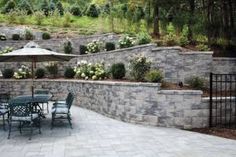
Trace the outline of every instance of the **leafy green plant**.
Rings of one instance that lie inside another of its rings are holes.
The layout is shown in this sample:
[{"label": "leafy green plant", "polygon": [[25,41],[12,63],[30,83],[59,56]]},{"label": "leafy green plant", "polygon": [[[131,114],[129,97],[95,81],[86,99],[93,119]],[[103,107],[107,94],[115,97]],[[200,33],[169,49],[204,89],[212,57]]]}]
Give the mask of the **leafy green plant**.
[{"label": "leafy green plant", "polygon": [[35,77],[38,78],[43,78],[45,75],[45,69],[41,68],[38,68],[35,73]]},{"label": "leafy green plant", "polygon": [[70,27],[71,21],[71,17],[72,15],[68,12],[67,11],[63,17],[63,27]]},{"label": "leafy green plant", "polygon": [[101,80],[106,78],[107,76],[107,75],[104,64],[98,63],[95,64],[87,63],[87,61],[82,61],[78,63],[78,65],[75,69],[76,74],[75,76],[76,78],[88,80],[88,79],[97,80]]},{"label": "leafy green plant", "polygon": [[87,53],[96,53],[101,51],[101,42],[97,40],[96,40],[92,41],[92,42],[87,44],[87,49],[88,49]]},{"label": "leafy green plant", "polygon": [[94,4],[91,4],[88,8],[87,12],[86,13],[87,16],[94,17],[98,17],[99,15],[99,11],[98,7]]},{"label": "leafy green plant", "polygon": [[148,33],[144,32],[142,32],[138,34],[137,37],[138,43],[139,45],[146,44],[150,43],[151,41],[151,37]]},{"label": "leafy green plant", "polygon": [[19,34],[12,34],[12,40],[20,40],[21,39]]},{"label": "leafy green plant", "polygon": [[3,78],[12,78],[14,75],[14,70],[12,69],[4,69],[2,72]]},{"label": "leafy green plant", "polygon": [[71,54],[73,51],[72,43],[71,42],[67,40],[64,44],[64,53],[67,54]]},{"label": "leafy green plant", "polygon": [[211,49],[207,46],[209,45],[201,44],[203,43],[199,44],[195,47],[200,51],[209,51]]},{"label": "leafy green plant", "polygon": [[51,38],[50,34],[47,32],[43,32],[42,34],[42,38],[43,40],[47,40]]},{"label": "leafy green plant", "polygon": [[44,17],[45,18],[44,12],[40,11],[36,11],[35,13],[34,11],[34,18],[36,22],[37,25],[41,25],[43,22]]},{"label": "leafy green plant", "polygon": [[86,52],[88,51],[87,46],[83,45],[80,45],[80,55],[87,54]]},{"label": "leafy green plant", "polygon": [[6,21],[10,24],[18,23],[17,22],[18,11],[14,10],[11,10],[7,15],[8,20]]},{"label": "leafy green plant", "polygon": [[64,9],[62,4],[59,0],[56,4],[56,8],[57,8],[61,16],[64,15]]},{"label": "leafy green plant", "polygon": [[111,70],[110,70],[112,77],[112,78],[117,79],[123,79],[121,78],[125,77],[126,72],[125,65],[122,63],[115,63],[117,64],[113,64],[111,67]]},{"label": "leafy green plant", "polygon": [[30,1],[22,0],[21,0],[18,5],[18,7],[21,11],[22,10],[26,12],[27,15],[28,13],[28,15],[33,13],[33,9],[30,3],[28,2]]},{"label": "leafy green plant", "polygon": [[25,34],[25,39],[28,40],[33,40],[34,39],[34,35],[33,35],[32,31],[31,31],[27,29],[26,28],[25,32],[24,36]]},{"label": "leafy green plant", "polygon": [[190,86],[192,88],[198,90],[203,90],[205,87],[205,83],[204,85],[205,80],[204,79],[197,76],[194,76],[190,77],[187,81],[187,82]]},{"label": "leafy green plant", "polygon": [[6,35],[4,34],[0,34],[0,40],[3,41],[7,40]]},{"label": "leafy green plant", "polygon": [[130,73],[131,77],[137,81],[144,81],[145,79],[145,74],[149,71],[151,66],[151,62],[144,56],[140,55],[138,55],[134,57],[130,60],[129,65]]},{"label": "leafy green plant", "polygon": [[134,38],[133,38],[128,35],[126,35],[122,36],[119,40],[119,44],[120,48],[126,48],[134,46],[135,42]]},{"label": "leafy green plant", "polygon": [[2,12],[4,13],[8,13],[14,10],[16,6],[16,4],[14,0],[9,0],[4,7]]},{"label": "leafy green plant", "polygon": [[185,46],[189,44],[190,43],[188,39],[189,29],[187,25],[183,25],[185,26],[183,27],[179,41],[181,46]]},{"label": "leafy green plant", "polygon": [[161,82],[163,79],[163,75],[161,71],[159,70],[150,70],[150,71],[146,73],[145,78],[146,81],[151,82],[156,82],[154,83],[158,82]]},{"label": "leafy green plant", "polygon": [[174,25],[171,23],[170,22],[168,26],[167,24],[167,33],[164,37],[163,40],[164,38],[164,43],[168,46],[172,46],[177,44],[178,43],[176,34]]},{"label": "leafy green plant", "polygon": [[106,44],[105,42],[105,47],[106,51],[110,51],[115,50],[115,43],[111,42],[107,42]]},{"label": "leafy green plant", "polygon": [[70,13],[75,16],[82,16],[82,13],[79,6],[77,5],[75,5],[70,8]]},{"label": "leafy green plant", "polygon": [[17,11],[18,20],[19,24],[25,24],[27,16],[27,11],[25,10],[15,10],[16,13]]},{"label": "leafy green plant", "polygon": [[46,67],[46,68],[50,75],[54,78],[57,76],[58,72],[58,64],[55,62],[49,62],[47,66]]},{"label": "leafy green plant", "polygon": [[40,4],[40,10],[43,11],[45,16],[48,16],[49,15],[49,11],[50,11],[49,5],[47,0],[42,0]]},{"label": "leafy green plant", "polygon": [[30,70],[27,66],[23,65],[14,73],[14,78],[19,79],[25,79],[30,78],[31,74]]},{"label": "leafy green plant", "polygon": [[64,73],[65,78],[74,78],[75,74],[76,74],[73,68],[70,67],[66,68],[66,69]]}]

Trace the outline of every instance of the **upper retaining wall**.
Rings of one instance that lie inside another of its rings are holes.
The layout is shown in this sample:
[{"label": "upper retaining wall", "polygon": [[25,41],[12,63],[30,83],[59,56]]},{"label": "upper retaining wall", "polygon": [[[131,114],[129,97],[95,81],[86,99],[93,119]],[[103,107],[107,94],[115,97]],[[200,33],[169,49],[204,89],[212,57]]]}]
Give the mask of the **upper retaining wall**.
[{"label": "upper retaining wall", "polygon": [[213,58],[212,68],[212,72],[214,73],[223,74],[232,74],[234,73],[235,75],[236,71],[236,58],[228,58],[218,57],[220,58],[216,57],[218,58]]},{"label": "upper retaining wall", "polygon": [[[50,80],[44,79],[44,80],[35,80],[35,88],[42,89],[42,88],[50,90],[54,96],[54,100],[65,98],[69,90],[73,91],[76,95],[75,104],[80,106],[97,112],[113,118],[128,122],[148,125],[168,127],[187,128],[191,128],[204,127],[208,125],[208,105],[201,102],[202,98],[201,99],[202,92],[190,90],[183,91],[169,90],[160,90],[160,84],[146,83],[122,82],[100,81],[65,80]],[[1,92],[6,92],[10,91],[13,96],[25,94],[30,94],[31,80],[0,80],[0,86]]]}]

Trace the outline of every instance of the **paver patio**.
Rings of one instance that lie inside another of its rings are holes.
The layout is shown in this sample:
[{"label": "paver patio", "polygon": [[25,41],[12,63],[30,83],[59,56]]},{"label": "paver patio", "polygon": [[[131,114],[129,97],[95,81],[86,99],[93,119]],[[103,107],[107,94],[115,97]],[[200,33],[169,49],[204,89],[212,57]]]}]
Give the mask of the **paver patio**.
[{"label": "paver patio", "polygon": [[52,130],[50,128],[50,117],[43,120],[41,136],[37,130],[31,141],[29,141],[27,133],[22,135],[18,131],[12,133],[12,137],[9,141],[7,138],[7,131],[0,130],[0,157],[236,157],[236,141],[212,136],[170,128],[166,128],[143,126],[125,123],[115,120],[106,117],[91,111],[74,106],[72,109],[73,125],[74,129],[72,131],[67,124],[56,127]]}]

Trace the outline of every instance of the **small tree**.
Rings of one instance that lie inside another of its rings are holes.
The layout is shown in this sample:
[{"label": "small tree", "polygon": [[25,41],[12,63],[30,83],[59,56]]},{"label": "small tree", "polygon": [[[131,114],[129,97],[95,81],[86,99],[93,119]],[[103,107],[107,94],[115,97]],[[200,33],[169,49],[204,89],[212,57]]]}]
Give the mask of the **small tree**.
[{"label": "small tree", "polygon": [[33,13],[33,9],[31,5],[28,1],[24,0],[21,0],[18,6],[19,9],[22,10],[26,11],[28,15]]},{"label": "small tree", "polygon": [[48,0],[43,0],[40,5],[40,9],[43,11],[45,16],[48,16],[49,14],[49,5],[47,1]]},{"label": "small tree", "polygon": [[56,7],[58,10],[61,16],[64,15],[64,9],[62,3],[59,1],[60,2],[56,3]]},{"label": "small tree", "polygon": [[98,17],[99,15],[99,10],[95,4],[91,4],[88,9],[86,15],[92,17]]},{"label": "small tree", "polygon": [[70,41],[66,41],[64,44],[64,53],[67,54],[71,54],[73,50],[72,43]]},{"label": "small tree", "polygon": [[73,6],[70,8],[70,13],[75,16],[82,16],[82,14],[79,6],[77,5]]},{"label": "small tree", "polygon": [[3,13],[9,13],[11,11],[15,9],[16,5],[17,4],[13,1],[15,0],[9,0],[6,4],[3,9]]}]

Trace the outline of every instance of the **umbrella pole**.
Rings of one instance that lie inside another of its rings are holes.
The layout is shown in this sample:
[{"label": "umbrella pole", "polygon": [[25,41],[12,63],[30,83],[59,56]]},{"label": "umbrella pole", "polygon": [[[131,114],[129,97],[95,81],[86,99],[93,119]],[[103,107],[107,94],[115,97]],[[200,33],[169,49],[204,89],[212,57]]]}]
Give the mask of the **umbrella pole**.
[{"label": "umbrella pole", "polygon": [[32,97],[34,97],[34,80],[35,76],[34,69],[36,66],[36,61],[34,57],[33,59],[31,68],[32,74],[32,86],[31,87]]}]

